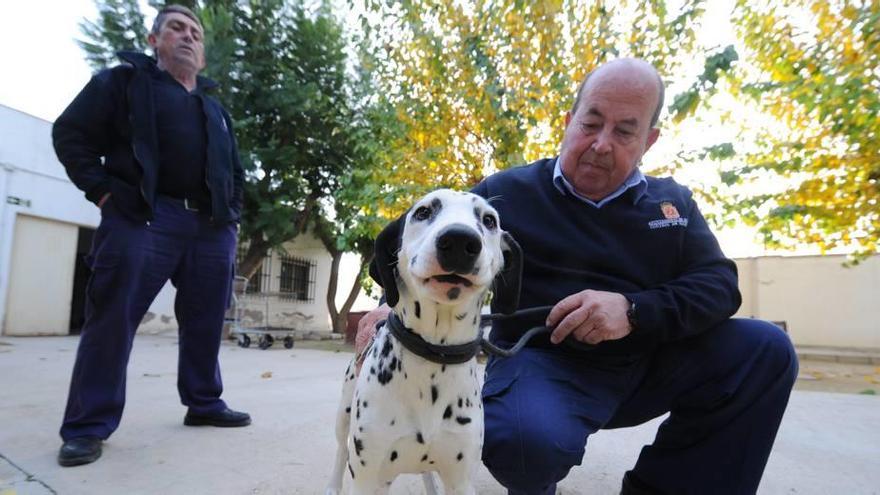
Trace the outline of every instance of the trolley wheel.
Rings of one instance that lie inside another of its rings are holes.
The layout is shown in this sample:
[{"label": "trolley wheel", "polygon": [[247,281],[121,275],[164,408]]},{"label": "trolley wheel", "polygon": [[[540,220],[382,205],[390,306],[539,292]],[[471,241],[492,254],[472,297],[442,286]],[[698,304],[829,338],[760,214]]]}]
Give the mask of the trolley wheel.
[{"label": "trolley wheel", "polygon": [[250,346],[251,342],[251,341],[250,337],[244,334],[240,334],[238,338],[238,345],[243,348],[246,348]]},{"label": "trolley wheel", "polygon": [[294,347],[294,340],[293,336],[286,336],[284,339],[284,346],[286,349],[290,349]]},{"label": "trolley wheel", "polygon": [[259,342],[259,348],[263,350],[267,349],[273,345],[274,341],[273,336],[265,334],[260,337]]}]

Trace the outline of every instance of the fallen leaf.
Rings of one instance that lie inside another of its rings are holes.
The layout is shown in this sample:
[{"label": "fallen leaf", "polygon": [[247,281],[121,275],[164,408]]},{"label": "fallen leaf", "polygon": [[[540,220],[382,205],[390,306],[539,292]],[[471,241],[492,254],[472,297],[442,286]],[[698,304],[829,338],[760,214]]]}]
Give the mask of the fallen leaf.
[{"label": "fallen leaf", "polygon": [[261,374],[261,378],[267,379],[272,377],[272,372],[270,371],[268,371]]}]

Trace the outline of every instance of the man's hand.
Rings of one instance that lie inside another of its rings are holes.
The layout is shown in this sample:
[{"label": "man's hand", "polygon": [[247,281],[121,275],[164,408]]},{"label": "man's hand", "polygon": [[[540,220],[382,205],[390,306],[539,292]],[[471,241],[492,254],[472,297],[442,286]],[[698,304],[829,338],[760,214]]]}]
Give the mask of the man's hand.
[{"label": "man's hand", "polygon": [[578,341],[590,344],[597,344],[604,341],[621,339],[632,331],[626,313],[630,306],[629,302],[622,294],[595,290],[585,290],[567,297],[555,305],[551,311],[546,321],[546,326],[555,327],[551,335],[551,342],[557,344],[570,334]]},{"label": "man's hand", "polygon": [[387,319],[388,315],[392,309],[386,304],[382,305],[364,315],[359,321],[355,341],[355,352],[357,356],[363,351],[372,339],[376,332],[376,324],[381,320]]}]

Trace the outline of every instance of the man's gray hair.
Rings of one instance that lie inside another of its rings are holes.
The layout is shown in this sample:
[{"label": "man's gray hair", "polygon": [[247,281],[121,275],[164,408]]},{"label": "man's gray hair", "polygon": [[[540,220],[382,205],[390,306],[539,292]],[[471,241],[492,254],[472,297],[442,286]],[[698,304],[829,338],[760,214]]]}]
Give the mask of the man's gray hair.
[{"label": "man's gray hair", "polygon": [[164,23],[169,14],[176,13],[184,15],[192,20],[203,30],[202,24],[200,20],[193,11],[183,5],[171,4],[172,5],[167,5],[160,10],[154,21],[151,29],[151,33],[158,36]]},{"label": "man's gray hair", "polygon": [[[665,95],[665,86],[663,80],[655,70],[657,78],[658,90],[658,100],[657,105],[651,119],[650,124],[651,128],[656,127],[663,107]],[[576,113],[580,102],[583,89],[589,78],[600,67],[597,67],[588,73],[580,84],[577,91],[575,100],[571,110],[572,114]]]}]

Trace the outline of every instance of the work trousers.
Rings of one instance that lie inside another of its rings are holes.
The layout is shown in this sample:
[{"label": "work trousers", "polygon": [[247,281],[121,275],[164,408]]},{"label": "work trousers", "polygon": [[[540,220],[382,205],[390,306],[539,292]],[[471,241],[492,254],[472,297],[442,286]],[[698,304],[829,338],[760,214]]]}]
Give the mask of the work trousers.
[{"label": "work trousers", "polygon": [[788,336],[769,322],[751,319],[731,319],[698,336],[665,344],[645,357],[603,356],[596,351],[576,356],[552,349],[526,348],[512,358],[492,358],[488,364],[483,394],[485,417],[484,462],[494,477],[513,494],[551,494],[573,466],[581,464],[589,436],[598,430],[638,425],[669,412],[651,445],[645,446],[628,476],[657,494],[755,494],[797,375],[797,358]]},{"label": "work trousers", "polygon": [[187,209],[182,201],[159,196],[154,209],[154,220],[147,224],[130,220],[114,207],[112,197],[102,209],[102,219],[94,237],[89,259],[92,272],[87,288],[85,317],[72,376],[68,399],[60,434],[64,440],[85,436],[109,437],[119,425],[125,403],[127,366],[136,330],[156,296],[170,278],[176,289],[175,309],[179,338],[177,387],[182,403],[196,414],[209,414],[227,408],[221,399],[222,385],[218,356],[225,311],[230,301],[237,233],[235,224],[214,225],[206,214]]}]

